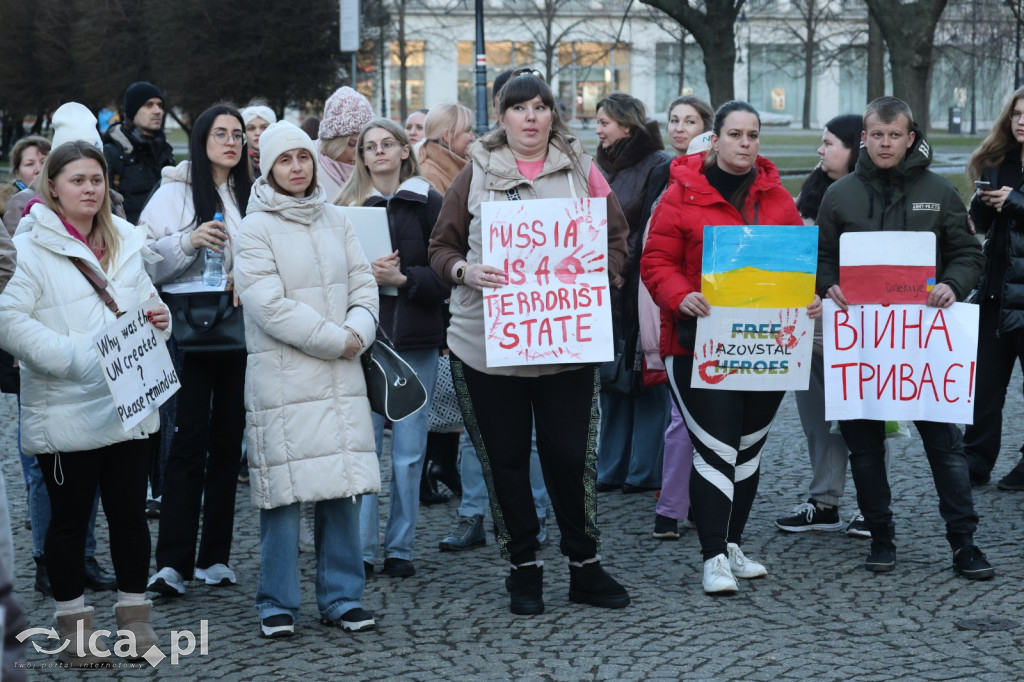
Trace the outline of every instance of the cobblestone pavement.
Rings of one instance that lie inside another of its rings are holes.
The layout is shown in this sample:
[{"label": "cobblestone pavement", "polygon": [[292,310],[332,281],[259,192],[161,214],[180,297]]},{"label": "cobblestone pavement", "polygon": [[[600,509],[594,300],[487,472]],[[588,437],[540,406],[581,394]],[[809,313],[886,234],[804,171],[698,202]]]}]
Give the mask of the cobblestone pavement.
[{"label": "cobblestone pavement", "polygon": [[[862,569],[869,544],[840,532],[787,534],[775,530],[774,518],[805,499],[808,471],[806,448],[791,394],[786,398],[764,452],[760,489],[747,529],[743,550],[770,568],[766,579],[742,582],[736,596],[711,598],[700,590],[700,550],[693,530],[675,542],[653,540],[654,495],[601,494],[599,502],[604,564],[629,588],[634,603],[624,610],[608,611],[569,603],[567,566],[557,550],[558,530],[551,523],[552,543],[544,550],[546,614],[535,617],[511,616],[503,583],[507,568],[489,537],[488,547],[459,554],[439,553],[436,542],[452,528],[457,502],[420,510],[415,577],[401,580],[378,576],[368,581],[363,604],[377,616],[378,630],[356,636],[318,625],[313,589],[314,559],[302,554],[303,604],[295,638],[271,641],[260,638],[253,599],[258,573],[258,517],[244,485],[239,491],[232,562],[240,584],[218,589],[192,582],[184,598],[156,600],[154,623],[170,655],[173,630],[207,631],[206,654],[197,650],[154,666],[79,672],[41,668],[54,658],[29,650],[32,679],[131,679],[151,677],[261,681],[293,679],[617,680],[621,679],[706,680],[883,680],[1020,679],[1024,668],[1024,595],[1021,591],[1024,493],[1001,492],[992,484],[976,490],[975,499],[982,520],[977,540],[998,570],[995,580],[974,584],[954,575],[929,471],[918,437],[896,441],[892,464],[899,551],[896,572],[877,576]],[[24,528],[26,502],[14,446],[14,398],[0,399],[0,437],[14,529],[17,586],[31,626],[49,627],[53,604],[31,589],[33,572],[29,534]],[[1017,373],[1008,405],[1004,449],[994,480],[1014,465],[1024,423]],[[957,629],[959,620],[980,618],[1020,621],[1018,629],[987,632]],[[87,594],[100,626],[112,627],[114,593]],[[105,526],[99,529],[102,564],[109,569]],[[852,498],[844,502],[844,519],[855,508]]]}]

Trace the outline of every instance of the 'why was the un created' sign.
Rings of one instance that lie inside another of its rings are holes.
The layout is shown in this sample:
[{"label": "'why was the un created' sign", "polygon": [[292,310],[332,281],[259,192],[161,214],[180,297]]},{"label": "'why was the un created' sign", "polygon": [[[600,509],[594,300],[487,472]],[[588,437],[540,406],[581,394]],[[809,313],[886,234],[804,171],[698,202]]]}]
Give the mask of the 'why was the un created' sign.
[{"label": "'why was the un created' sign", "polygon": [[482,263],[503,269],[508,277],[502,288],[484,290],[487,366],[492,367],[532,364],[579,363],[598,363],[613,359],[613,347],[607,249],[607,211],[605,198],[581,198],[491,202],[483,202],[481,212]]}]

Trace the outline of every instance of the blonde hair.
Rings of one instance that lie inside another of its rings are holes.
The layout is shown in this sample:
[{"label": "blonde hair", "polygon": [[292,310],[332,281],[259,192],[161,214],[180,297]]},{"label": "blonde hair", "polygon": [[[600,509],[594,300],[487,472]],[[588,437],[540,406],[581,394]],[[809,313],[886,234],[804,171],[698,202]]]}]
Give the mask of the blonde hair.
[{"label": "blonde hair", "polygon": [[[360,132],[357,141],[355,167],[353,173],[342,188],[334,203],[343,206],[361,206],[372,193],[376,189],[366,163],[363,150],[365,136],[371,130],[380,128],[391,134],[400,145],[409,147],[410,143],[404,128],[390,119],[380,118],[371,121],[364,126]],[[421,174],[419,166],[410,149],[410,154],[402,161],[399,173],[399,185],[410,178]]]},{"label": "blonde hair", "polygon": [[91,159],[97,161],[102,169],[104,184],[99,208],[93,219],[93,228],[87,239],[90,246],[106,248],[104,254],[99,260],[101,267],[106,271],[110,263],[116,259],[120,240],[119,233],[113,222],[107,182],[107,167],[104,155],[89,143],[84,141],[70,141],[52,150],[46,158],[40,177],[44,182],[39,184],[39,196],[45,205],[59,215],[64,216],[64,212],[57,199],[52,196],[49,187],[49,182],[54,182],[68,164],[81,159]]},{"label": "blonde hair", "polygon": [[[457,134],[471,127],[473,123],[473,112],[465,106],[455,103],[444,103],[433,106],[429,111],[424,123],[424,140],[434,141],[453,155],[465,159],[451,151],[451,142]],[[426,156],[425,145],[417,149],[418,160],[422,162]],[[448,132],[448,142],[444,140],[444,132]]]},{"label": "blonde hair", "polygon": [[336,161],[346,150],[351,135],[345,135],[320,141],[319,153],[328,158]]}]

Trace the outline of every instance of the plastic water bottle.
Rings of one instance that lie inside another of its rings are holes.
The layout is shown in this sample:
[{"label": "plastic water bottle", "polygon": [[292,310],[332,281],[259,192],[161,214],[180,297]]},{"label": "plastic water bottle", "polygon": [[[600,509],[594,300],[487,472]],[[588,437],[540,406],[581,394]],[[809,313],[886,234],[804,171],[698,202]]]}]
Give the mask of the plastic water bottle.
[{"label": "plastic water bottle", "polygon": [[[209,247],[205,247],[205,265],[202,278],[202,282],[206,286],[218,287],[222,285],[223,279],[223,272],[224,256],[223,251],[218,252]],[[222,212],[218,212],[213,215],[213,220],[223,222],[223,216]]]}]

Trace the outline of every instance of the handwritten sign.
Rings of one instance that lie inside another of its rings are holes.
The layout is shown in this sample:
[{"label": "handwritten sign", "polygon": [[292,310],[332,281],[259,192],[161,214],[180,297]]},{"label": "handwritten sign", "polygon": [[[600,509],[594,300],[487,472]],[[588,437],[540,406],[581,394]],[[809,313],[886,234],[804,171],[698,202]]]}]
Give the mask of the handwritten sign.
[{"label": "handwritten sign", "polygon": [[164,341],[157,336],[156,330],[146,317],[146,312],[157,299],[139,304],[100,332],[93,340],[100,359],[102,369],[124,429],[128,431],[154,412],[180,388],[180,383]]},{"label": "handwritten sign", "polygon": [[840,287],[849,304],[924,304],[936,281],[936,235],[931,232],[876,231],[872,232],[850,232],[840,235]]},{"label": "handwritten sign", "polygon": [[698,318],[694,365],[691,381],[692,387],[755,391],[776,390],[806,390],[808,386],[814,324],[803,308],[771,309],[713,307],[709,316]]},{"label": "handwritten sign", "polygon": [[921,420],[973,424],[976,360],[978,336],[978,306],[957,302],[947,309],[918,305],[851,305],[845,313],[830,299],[824,302],[823,336],[826,401],[826,419]]},{"label": "handwritten sign", "polygon": [[702,292],[713,308],[708,316],[698,318],[691,387],[756,391],[779,390],[806,390],[809,382],[814,322],[807,317],[805,308],[813,299],[817,257],[817,229],[805,226],[744,225],[740,226],[706,226],[704,230],[702,264]]},{"label": "handwritten sign", "polygon": [[602,198],[582,198],[492,202],[482,203],[482,262],[503,269],[507,275],[506,285],[484,291],[487,363],[489,367],[536,364],[605,362],[613,358],[613,345],[608,273],[606,200]]}]

